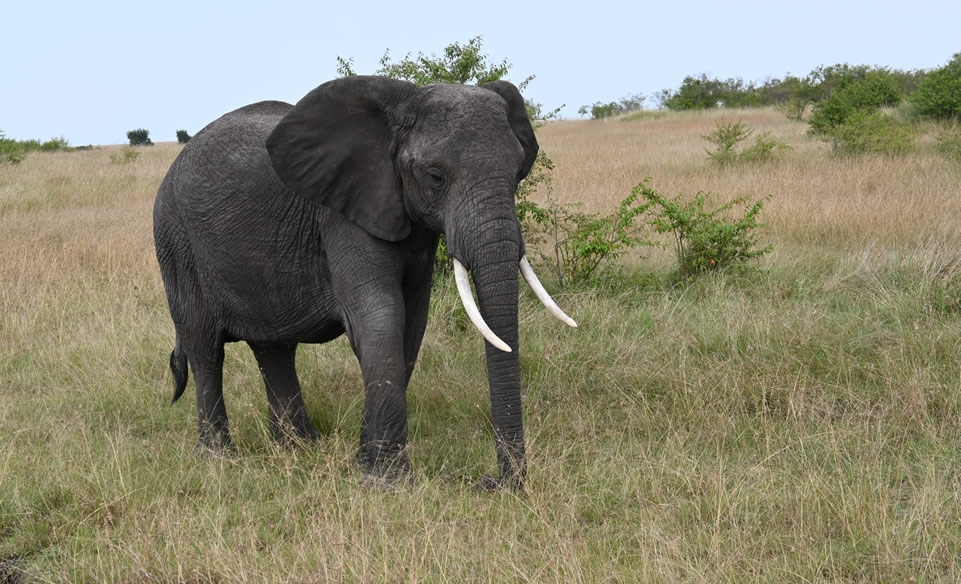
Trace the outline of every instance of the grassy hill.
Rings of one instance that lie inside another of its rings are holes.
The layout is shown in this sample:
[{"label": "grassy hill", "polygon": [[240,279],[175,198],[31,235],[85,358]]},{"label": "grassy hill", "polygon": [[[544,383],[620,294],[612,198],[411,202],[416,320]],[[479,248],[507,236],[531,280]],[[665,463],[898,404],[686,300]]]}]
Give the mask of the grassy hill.
[{"label": "grassy hill", "polygon": [[[222,460],[195,459],[196,415],[191,391],[174,406],[167,359],[174,337],[153,252],[151,214],[155,190],[180,146],[161,144],[124,163],[117,149],[34,154],[0,170],[0,582],[38,581],[201,582],[595,582],[944,582],[961,580],[961,171],[926,142],[906,157],[834,157],[827,144],[805,138],[805,127],[768,110],[657,114],[630,121],[558,122],[542,127],[537,138],[556,163],[554,197],[596,210],[610,209],[647,175],[662,194],[713,192],[724,198],[774,196],[762,213],[764,243],[775,247],[754,272],[708,276],[685,286],[675,284],[669,252],[647,249],[624,258],[622,274],[596,286],[558,290],[558,302],[581,326],[573,331],[550,319],[528,291],[521,302],[521,347],[530,472],[527,496],[474,493],[471,481],[495,468],[482,342],[464,318],[452,286],[440,285],[409,394],[412,462],[418,481],[409,491],[390,495],[362,490],[353,461],[364,391],[356,361],[345,340],[301,348],[297,357],[307,405],[322,442],[293,450],[278,449],[269,438],[265,395],[255,360],[245,344],[227,346],[225,396],[238,453]],[[780,162],[719,168],[706,158],[704,138],[718,121],[740,121],[792,145]]]}]

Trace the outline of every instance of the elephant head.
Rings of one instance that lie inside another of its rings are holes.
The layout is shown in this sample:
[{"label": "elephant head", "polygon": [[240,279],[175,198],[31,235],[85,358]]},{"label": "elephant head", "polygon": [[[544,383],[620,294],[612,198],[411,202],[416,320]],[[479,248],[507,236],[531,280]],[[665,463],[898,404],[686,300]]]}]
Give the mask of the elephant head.
[{"label": "elephant head", "polygon": [[[485,339],[492,411],[502,481],[518,485],[524,480],[525,464],[518,353],[517,280],[518,268],[549,310],[572,327],[577,325],[554,304],[529,268],[513,197],[519,182],[530,172],[539,149],[520,92],[509,82],[497,81],[480,86],[440,85],[421,87],[393,79],[361,76],[336,80],[320,86],[303,98],[278,124],[266,143],[275,172],[294,194],[337,211],[374,237],[391,242],[404,242],[415,224],[445,235],[458,286],[466,311]],[[473,276],[480,307],[473,302],[466,271]]]}]

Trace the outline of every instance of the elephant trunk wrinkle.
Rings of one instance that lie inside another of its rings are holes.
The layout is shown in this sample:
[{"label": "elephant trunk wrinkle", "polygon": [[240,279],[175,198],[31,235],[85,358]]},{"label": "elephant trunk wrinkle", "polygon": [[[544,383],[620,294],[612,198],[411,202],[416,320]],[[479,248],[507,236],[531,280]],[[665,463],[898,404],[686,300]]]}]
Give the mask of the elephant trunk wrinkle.
[{"label": "elephant trunk wrinkle", "polygon": [[497,336],[515,351],[509,353],[501,351],[489,343],[485,348],[490,389],[491,407],[501,480],[513,484],[522,484],[526,469],[518,345],[518,261],[521,243],[518,231],[518,238],[502,241],[497,253],[479,254],[472,264],[472,273],[483,318]]}]

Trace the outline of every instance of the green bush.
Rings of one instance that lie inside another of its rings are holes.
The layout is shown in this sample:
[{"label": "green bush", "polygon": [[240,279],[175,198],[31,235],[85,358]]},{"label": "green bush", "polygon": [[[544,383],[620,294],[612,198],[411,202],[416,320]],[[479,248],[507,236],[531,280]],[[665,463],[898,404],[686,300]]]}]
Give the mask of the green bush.
[{"label": "green bush", "polygon": [[945,129],[936,136],[937,143],[937,149],[946,157],[957,162],[961,162],[961,126],[956,125],[952,128]]},{"label": "green bush", "polygon": [[604,215],[579,211],[580,204],[561,204],[551,201],[539,225],[545,228],[553,243],[555,268],[559,284],[584,282],[590,280],[595,273],[628,249],[643,245],[654,245],[638,236],[640,230],[635,224],[635,219],[646,211],[651,204],[639,202],[640,193],[635,190],[610,214]]},{"label": "green bush", "polygon": [[185,144],[191,139],[191,137],[186,130],[177,130],[176,135],[178,143]]},{"label": "green bush", "polygon": [[578,113],[582,115],[590,114],[592,119],[602,119],[614,116],[622,112],[621,106],[616,102],[610,102],[606,104],[600,102],[596,102],[590,106],[585,105],[579,108]]},{"label": "green bush", "polygon": [[917,106],[919,113],[924,116],[941,119],[952,118],[961,118],[961,53],[956,53],[947,65],[928,73],[915,92],[910,95],[909,100]]},{"label": "green bush", "polygon": [[140,145],[145,146],[151,146],[153,144],[149,137],[149,131],[143,128],[132,130],[127,132],[127,137],[131,146],[136,146]]},{"label": "green bush", "polygon": [[880,111],[859,111],[850,115],[844,123],[831,129],[830,136],[835,151],[841,153],[857,153],[876,152],[895,156],[904,154],[914,149],[915,131],[911,124]]},{"label": "green bush", "polygon": [[27,150],[21,143],[16,140],[7,138],[2,130],[0,130],[0,163],[18,164],[24,160],[26,156]]},{"label": "green bush", "polygon": [[592,119],[602,119],[625,113],[641,111],[646,98],[644,94],[639,93],[637,94],[629,95],[616,102],[605,103],[598,101],[591,105],[585,105],[580,107],[578,111],[579,115],[585,115],[590,114]]},{"label": "green bush", "polygon": [[115,153],[110,155],[111,162],[118,165],[127,164],[134,162],[141,156],[141,152],[130,147],[124,149],[119,153]]},{"label": "green bush", "polygon": [[[744,198],[727,202],[712,210],[706,209],[710,194],[699,192],[691,201],[684,201],[680,195],[670,200],[650,188],[646,180],[634,187],[634,193],[647,202],[647,222],[659,233],[669,233],[673,236],[679,275],[688,281],[701,274],[718,270],[743,267],[748,261],[762,256],[772,251],[772,246],[757,248],[757,229],[762,226],[757,220],[764,203],[770,200],[770,195],[748,205]],[[736,206],[745,206],[744,215],[734,219],[727,219],[728,211]]]},{"label": "green bush", "polygon": [[662,107],[675,111],[709,109],[720,107],[754,107],[765,105],[761,93],[754,82],[745,83],[741,78],[732,78],[725,80],[708,78],[707,74],[702,74],[696,77],[692,76],[686,76],[677,90],[662,90],[656,97]]},{"label": "green bush", "polygon": [[790,146],[771,137],[770,133],[765,132],[755,136],[755,140],[754,144],[743,150],[737,158],[741,161],[749,163],[762,163],[771,162],[778,159],[783,151],[792,149]]},{"label": "green bush", "polygon": [[39,150],[45,152],[51,152],[65,150],[70,150],[68,141],[62,137],[57,138],[53,138],[43,143],[39,146]]},{"label": "green bush", "polygon": [[711,134],[702,137],[716,146],[714,151],[704,149],[711,160],[723,166],[736,162],[738,157],[735,147],[749,137],[755,131],[742,122],[735,123],[731,122],[724,124],[717,122],[715,129]]},{"label": "green bush", "polygon": [[859,112],[870,112],[882,106],[893,106],[903,99],[897,76],[884,69],[869,71],[863,78],[845,82],[825,99],[815,105],[809,122],[811,134],[820,135],[830,135],[834,129],[844,124],[850,117]]},{"label": "green bush", "polygon": [[718,122],[714,131],[710,134],[702,137],[716,146],[714,150],[705,149],[709,159],[722,166],[726,166],[739,162],[753,163],[773,161],[779,157],[780,153],[791,148],[787,144],[773,139],[768,132],[755,136],[755,143],[739,152],[735,149],[754,133],[754,129],[747,126],[742,122],[732,123],[724,123]]}]

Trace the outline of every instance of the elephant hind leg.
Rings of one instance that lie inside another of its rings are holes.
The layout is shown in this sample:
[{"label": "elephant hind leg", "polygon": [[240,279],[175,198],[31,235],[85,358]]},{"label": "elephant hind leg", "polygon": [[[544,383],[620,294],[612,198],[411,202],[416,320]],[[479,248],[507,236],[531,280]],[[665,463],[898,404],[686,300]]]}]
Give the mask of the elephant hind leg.
[{"label": "elephant hind leg", "polygon": [[295,367],[296,344],[288,345],[262,345],[254,343],[248,343],[253,350],[265,383],[269,408],[270,426],[275,439],[280,442],[290,443],[291,439],[308,440],[316,440],[318,436],[309,419]]},{"label": "elephant hind leg", "polygon": [[187,358],[195,379],[200,440],[197,449],[197,454],[202,457],[211,454],[219,455],[224,453],[232,447],[223,393],[223,368],[224,354],[223,341],[218,339],[215,343],[204,346],[203,350],[191,349],[187,351]]}]

